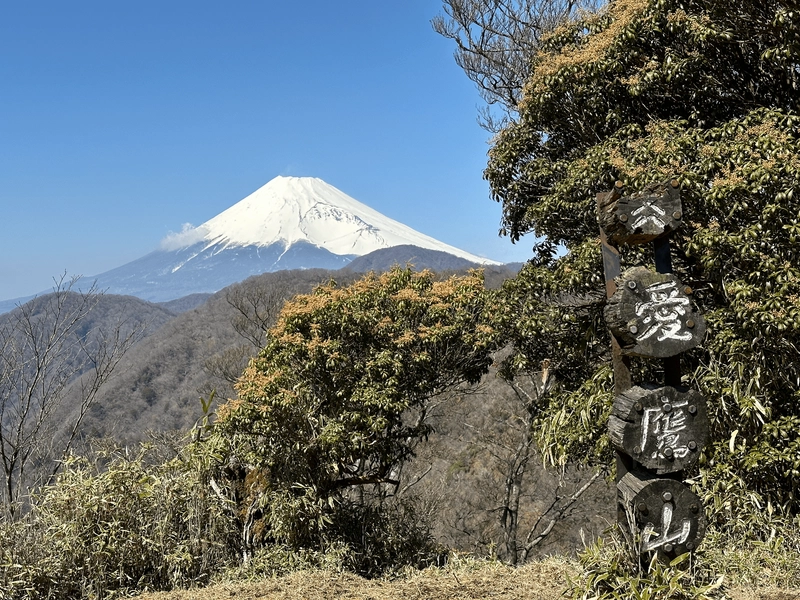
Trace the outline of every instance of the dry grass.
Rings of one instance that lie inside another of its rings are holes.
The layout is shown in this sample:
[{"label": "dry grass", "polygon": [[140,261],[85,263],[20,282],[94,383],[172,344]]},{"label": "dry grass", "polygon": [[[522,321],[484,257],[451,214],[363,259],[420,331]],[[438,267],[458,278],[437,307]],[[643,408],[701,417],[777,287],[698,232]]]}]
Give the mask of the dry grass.
[{"label": "dry grass", "polygon": [[772,588],[750,589],[735,588],[728,593],[729,600],[800,600],[800,589],[784,589]]},{"label": "dry grass", "polygon": [[[305,571],[259,581],[222,583],[205,588],[172,592],[148,593],[138,596],[138,600],[326,600],[334,599],[349,600],[476,600],[480,599],[503,600],[562,600],[568,597],[569,578],[577,579],[579,567],[576,562],[555,557],[514,569],[498,563],[484,562],[470,562],[442,569],[432,568],[391,579],[367,580],[352,574],[321,571]],[[728,600],[800,600],[800,589],[770,588],[735,588],[725,591]]]},{"label": "dry grass", "polygon": [[282,577],[244,583],[226,583],[194,590],[139,595],[139,600],[305,600],[328,600],[333,598],[345,600],[472,600],[482,599],[503,600],[553,600],[561,598],[568,586],[567,576],[577,576],[577,564],[563,559],[548,559],[515,569],[496,563],[474,563],[441,569],[431,568],[394,579],[368,580],[346,573],[320,572],[299,572]]}]

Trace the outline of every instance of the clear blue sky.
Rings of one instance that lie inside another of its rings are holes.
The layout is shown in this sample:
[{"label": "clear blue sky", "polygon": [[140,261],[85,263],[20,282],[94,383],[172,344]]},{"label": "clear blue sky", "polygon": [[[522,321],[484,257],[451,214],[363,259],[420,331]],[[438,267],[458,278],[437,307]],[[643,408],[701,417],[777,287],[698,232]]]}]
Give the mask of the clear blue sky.
[{"label": "clear blue sky", "polygon": [[532,239],[513,244],[497,235],[501,213],[482,178],[489,134],[476,124],[479,93],[453,61],[453,44],[434,33],[429,22],[440,10],[439,0],[346,0],[213,2],[174,0],[120,2],[75,0],[6,2],[0,7],[0,300],[45,291],[59,273],[96,275],[155,250],[162,238],[186,224],[200,225],[278,175],[317,176],[379,211],[439,240],[496,260],[519,261],[529,258]]}]

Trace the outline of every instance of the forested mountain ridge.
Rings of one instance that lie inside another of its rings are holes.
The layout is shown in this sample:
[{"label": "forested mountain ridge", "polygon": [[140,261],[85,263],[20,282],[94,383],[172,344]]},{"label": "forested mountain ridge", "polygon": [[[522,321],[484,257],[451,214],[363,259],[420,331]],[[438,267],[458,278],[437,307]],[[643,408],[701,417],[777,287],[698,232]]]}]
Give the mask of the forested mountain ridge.
[{"label": "forested mountain ridge", "polygon": [[[297,294],[310,292],[317,285],[333,280],[344,286],[362,276],[347,269],[337,271],[307,269],[282,271],[255,276],[212,295],[200,305],[164,321],[161,327],[153,330],[128,352],[85,419],[83,430],[85,438],[109,436],[126,443],[142,440],[146,431],[165,431],[189,428],[201,414],[200,396],[207,398],[213,390],[220,402],[233,395],[232,381],[245,367],[248,359],[258,351],[258,343],[263,343],[263,329],[271,324],[284,301]],[[485,267],[487,286],[496,287],[515,272],[501,267]],[[247,330],[238,334],[233,322],[253,319],[244,325]],[[379,257],[370,263],[374,267],[392,263]],[[252,311],[246,318],[240,309]],[[440,264],[451,265],[450,260]]]},{"label": "forested mountain ridge", "polygon": [[84,434],[86,439],[109,436],[123,443],[135,443],[145,438],[148,431],[162,432],[188,429],[202,413],[199,399],[215,390],[221,401],[232,393],[229,382],[209,372],[207,363],[230,348],[248,349],[237,364],[239,370],[243,369],[247,358],[257,351],[254,345],[240,336],[231,324],[238,312],[225,300],[232,292],[252,290],[254,303],[263,289],[265,294],[278,293],[281,300],[297,293],[308,292],[315,286],[331,278],[335,272],[317,269],[282,271],[256,276],[214,294],[199,306],[181,313],[142,340],[129,352],[85,419]]}]

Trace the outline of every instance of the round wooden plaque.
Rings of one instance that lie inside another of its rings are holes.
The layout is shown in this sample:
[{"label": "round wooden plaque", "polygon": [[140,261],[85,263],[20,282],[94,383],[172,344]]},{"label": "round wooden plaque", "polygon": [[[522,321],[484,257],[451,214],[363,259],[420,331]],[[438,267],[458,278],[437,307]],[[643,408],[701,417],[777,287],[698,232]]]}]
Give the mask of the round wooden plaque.
[{"label": "round wooden plaque", "polygon": [[635,267],[625,271],[615,281],[617,289],[604,308],[604,317],[609,328],[619,341],[623,353],[647,357],[663,358],[677,355],[700,344],[706,329],[703,317],[694,307],[690,299],[691,289],[682,285],[675,275],[654,272],[644,267]]},{"label": "round wooden plaque", "polygon": [[674,473],[683,470],[696,461],[709,438],[709,424],[705,399],[700,393],[692,389],[654,386],[642,387],[635,386],[616,397],[609,420],[608,428],[611,441],[616,449],[630,456],[645,468],[658,474]]},{"label": "round wooden plaque", "polygon": [[669,556],[677,556],[696,549],[704,536],[706,528],[706,522],[701,501],[685,484],[672,479],[649,478],[630,472],[625,474],[618,484],[618,489],[621,501],[625,503],[628,514],[632,515],[640,538],[638,549],[641,554],[656,552]]},{"label": "round wooden plaque", "polygon": [[616,245],[624,244],[635,245],[647,243],[669,234],[681,225],[683,217],[682,206],[677,180],[672,180],[631,195],[621,195],[622,190],[618,190],[614,193],[598,196],[598,222],[606,233],[610,242]]}]

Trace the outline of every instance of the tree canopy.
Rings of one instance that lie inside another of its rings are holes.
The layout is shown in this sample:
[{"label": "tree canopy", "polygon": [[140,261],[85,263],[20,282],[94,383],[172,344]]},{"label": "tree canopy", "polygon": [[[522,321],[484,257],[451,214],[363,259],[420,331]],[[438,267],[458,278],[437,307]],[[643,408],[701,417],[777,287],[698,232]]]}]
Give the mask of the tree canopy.
[{"label": "tree canopy", "polygon": [[[493,341],[492,330],[483,324],[486,293],[480,273],[437,282],[431,273],[398,268],[379,276],[372,273],[350,286],[341,288],[332,282],[286,303],[261,353],[249,365],[237,385],[238,397],[220,409],[219,428],[236,441],[240,460],[264,473],[263,503],[272,509],[269,537],[301,546],[306,537],[323,527],[334,506],[350,489],[375,485],[397,484],[398,468],[412,455],[415,444],[430,432],[425,415],[430,399],[464,381],[476,382],[488,369]],[[277,507],[294,506],[294,518],[282,521]],[[281,523],[291,522],[290,530],[281,530]],[[317,525],[307,526],[315,518]]]},{"label": "tree canopy", "polygon": [[[717,0],[616,0],[599,13],[563,24],[542,43],[519,105],[519,118],[495,137],[485,175],[503,209],[503,230],[514,240],[531,231],[546,239],[517,279],[507,285],[498,321],[518,347],[506,371],[532,369],[548,358],[562,386],[541,408],[538,441],[555,461],[577,456],[608,462],[604,429],[612,398],[607,335],[600,313],[604,299],[595,197],[621,180],[631,192],[673,177],[679,181],[686,220],[672,239],[673,270],[689,286],[709,325],[703,346],[682,355],[684,381],[702,392],[710,404],[714,443],[701,459],[702,490],[719,522],[766,507],[771,511],[800,512],[796,488],[800,477],[800,281],[799,260],[800,104],[800,12],[790,0],[724,2]],[[622,248],[623,267],[653,263],[642,249]],[[638,381],[657,379],[653,365],[634,361]]]}]

